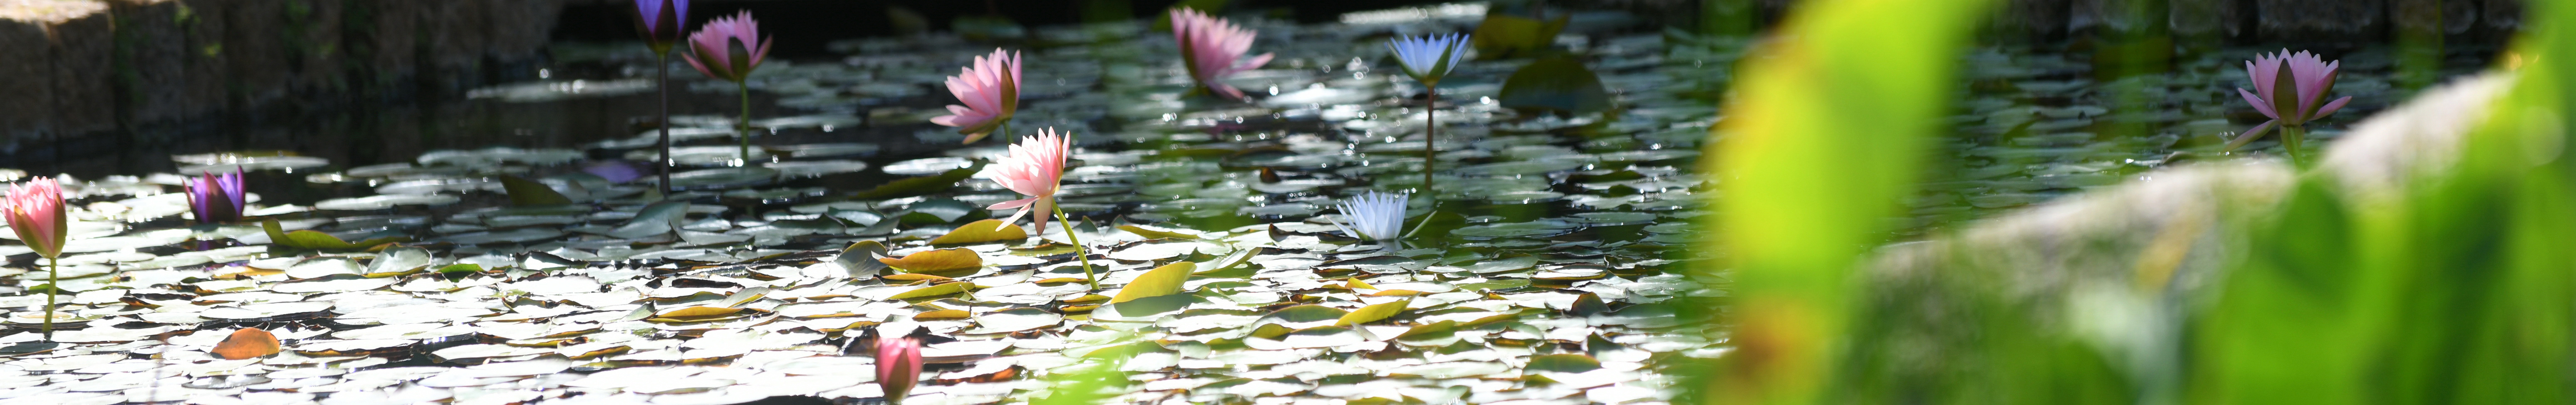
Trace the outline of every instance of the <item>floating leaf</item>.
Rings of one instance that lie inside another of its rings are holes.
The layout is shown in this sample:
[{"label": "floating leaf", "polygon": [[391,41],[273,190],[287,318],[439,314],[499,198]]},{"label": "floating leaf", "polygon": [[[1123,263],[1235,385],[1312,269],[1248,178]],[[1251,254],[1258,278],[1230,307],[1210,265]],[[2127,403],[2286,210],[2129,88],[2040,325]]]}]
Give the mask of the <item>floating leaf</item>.
[{"label": "floating leaf", "polygon": [[1141,298],[1177,294],[1182,291],[1183,284],[1195,269],[1195,263],[1183,261],[1170,264],[1148,271],[1125,286],[1110,302],[1114,304]]},{"label": "floating leaf", "polygon": [[263,229],[270,237],[273,243],[292,248],[322,250],[358,250],[363,248],[378,247],[387,244],[407,240],[407,237],[395,237],[371,239],[355,243],[349,242],[322,232],[310,230],[283,231],[276,219],[263,221]]},{"label": "floating leaf", "polygon": [[257,328],[243,328],[236,331],[216,346],[211,352],[227,360],[239,360],[278,354],[281,350],[280,342],[273,334]]},{"label": "floating leaf", "polygon": [[1335,326],[1349,326],[1363,324],[1389,318],[1406,309],[1411,300],[1406,299],[1392,302],[1370,305],[1348,313],[1337,320]]},{"label": "floating leaf", "polygon": [[1194,240],[1199,238],[1194,235],[1167,231],[1155,230],[1133,225],[1121,225],[1116,228],[1144,237],[1149,240],[1166,239],[1185,239]]},{"label": "floating leaf", "polygon": [[1600,362],[1591,356],[1580,354],[1554,354],[1548,355],[1532,356],[1525,370],[1530,371],[1543,371],[1573,373],[1587,372],[1601,368]]},{"label": "floating leaf", "polygon": [[718,307],[708,306],[690,306],[661,312],[656,315],[657,318],[664,318],[677,319],[710,317],[728,315],[742,311],[741,308]]},{"label": "floating leaf", "polygon": [[954,282],[924,287],[897,294],[887,298],[898,300],[920,298],[952,296],[978,287],[971,282]]},{"label": "floating leaf", "polygon": [[983,262],[979,254],[969,249],[957,248],[926,251],[914,253],[901,258],[880,258],[876,260],[886,265],[909,272],[936,272],[980,268]]},{"label": "floating leaf", "polygon": [[984,163],[978,162],[973,167],[949,170],[938,175],[899,179],[871,189],[853,194],[850,198],[865,200],[915,196],[933,193],[950,189],[958,183],[970,178],[981,169]]},{"label": "floating leaf", "polygon": [[983,219],[961,226],[947,234],[932,240],[931,244],[970,244],[990,242],[1023,240],[1029,237],[1027,230],[1014,224],[1007,224],[997,219]]},{"label": "floating leaf", "polygon": [[882,243],[871,240],[854,242],[844,249],[841,254],[835,257],[834,261],[843,267],[850,277],[872,277],[880,275],[887,265],[879,260],[886,257],[888,250]]},{"label": "floating leaf", "polygon": [[563,205],[572,204],[572,200],[542,183],[506,174],[498,177],[509,197],[512,206],[528,206]]},{"label": "floating leaf", "polygon": [[[920,313],[913,316],[913,320],[920,321],[967,319],[971,315],[968,311],[951,309],[949,310],[937,310]],[[960,283],[951,283],[954,284],[962,284]]]},{"label": "floating leaf", "polygon": [[1537,59],[1508,77],[1496,97],[1502,107],[1528,112],[1549,112],[1570,115],[1604,111],[1610,108],[1610,98],[1599,78],[1578,60],[1562,56]]}]

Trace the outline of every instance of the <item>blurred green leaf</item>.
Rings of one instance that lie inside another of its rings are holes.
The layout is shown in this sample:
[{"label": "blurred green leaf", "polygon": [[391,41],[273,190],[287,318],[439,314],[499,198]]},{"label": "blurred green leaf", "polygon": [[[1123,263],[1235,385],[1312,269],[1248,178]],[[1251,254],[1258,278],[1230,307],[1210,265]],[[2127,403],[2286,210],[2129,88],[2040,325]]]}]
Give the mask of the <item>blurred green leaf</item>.
[{"label": "blurred green leaf", "polygon": [[1490,12],[1471,35],[1471,43],[1478,52],[1478,58],[1486,60],[1535,57],[1540,55],[1551,48],[1557,35],[1561,33],[1569,21],[1570,15],[1561,15],[1545,21],[1527,17]]},{"label": "blurred green leaf", "polygon": [[561,205],[572,204],[571,200],[564,195],[542,183],[506,174],[498,176],[513,206],[528,206]]}]

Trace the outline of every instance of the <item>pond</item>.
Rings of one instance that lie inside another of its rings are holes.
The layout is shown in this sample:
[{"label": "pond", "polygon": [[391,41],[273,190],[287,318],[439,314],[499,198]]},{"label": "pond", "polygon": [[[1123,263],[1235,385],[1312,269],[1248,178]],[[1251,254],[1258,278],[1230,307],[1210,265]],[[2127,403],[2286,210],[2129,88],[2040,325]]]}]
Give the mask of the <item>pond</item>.
[{"label": "pond", "polygon": [[[1264,67],[1229,79],[1250,101],[1193,95],[1174,40],[1141,22],[1034,28],[1017,44],[1026,66],[1011,132],[976,142],[928,121],[956,101],[938,84],[998,44],[948,34],[835,42],[834,55],[767,62],[752,78],[751,160],[736,146],[734,85],[675,70],[672,193],[660,193],[641,164],[656,158],[651,55],[635,43],[561,43],[538,80],[478,89],[458,99],[243,129],[159,155],[67,160],[72,239],[60,263],[56,345],[43,345],[45,262],[20,243],[0,245],[8,353],[0,363],[0,399],[64,404],[192,401],[196,403],[740,403],[772,398],[881,401],[872,346],[882,338],[919,337],[925,370],[906,403],[997,403],[1100,389],[1118,402],[1271,403],[1311,400],[1449,403],[1663,403],[1682,379],[1673,370],[1728,351],[1705,300],[1726,297],[1727,273],[1694,265],[1723,253],[1686,250],[1711,181],[1696,175],[1733,65],[1756,42],[1647,28],[1621,12],[1582,12],[1554,43],[1580,63],[1541,79],[1597,77],[1598,92],[1533,93],[1510,82],[1533,58],[1469,60],[1439,83],[1436,113],[1426,113],[1424,87],[1401,73],[1383,43],[1392,35],[1473,31],[1482,14],[1317,25],[1238,18],[1261,35],[1252,52],[1277,55]],[[2120,183],[2177,161],[2278,152],[2272,140],[2224,153],[2224,139],[2261,121],[2233,92],[2247,83],[2238,61],[2275,47],[2240,47],[2185,57],[2164,73],[2102,79],[2084,53],[2053,46],[1984,44],[1967,56],[1954,129],[1907,218],[1890,218],[1891,238],[1908,238],[2084,189]],[[1060,199],[1072,228],[998,226],[1012,211],[984,207],[1023,197],[993,181],[1008,144],[1043,127],[1073,135],[1075,146]],[[2384,45],[2339,49],[2346,71],[2336,92],[2358,100],[2315,130],[2315,139],[2406,97]],[[1393,246],[1345,234],[1340,202],[1366,191],[1407,192],[1413,236]],[[206,225],[188,218],[187,176],[241,169],[254,195],[244,222]],[[275,338],[275,353],[227,359],[245,327]],[[2444,75],[2467,74],[2493,49],[2459,48]],[[1617,108],[1543,112],[1530,106],[1587,97]],[[1425,160],[1425,121],[1437,118],[1436,160]]]}]

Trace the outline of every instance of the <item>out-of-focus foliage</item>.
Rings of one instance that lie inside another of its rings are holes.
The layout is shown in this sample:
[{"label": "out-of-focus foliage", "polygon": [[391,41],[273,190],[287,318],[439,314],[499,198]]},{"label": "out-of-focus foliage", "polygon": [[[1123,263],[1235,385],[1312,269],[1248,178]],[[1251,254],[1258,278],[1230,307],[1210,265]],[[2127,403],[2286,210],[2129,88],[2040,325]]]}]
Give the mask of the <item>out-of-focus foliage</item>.
[{"label": "out-of-focus foliage", "polygon": [[1737,345],[1702,387],[1705,403],[1778,404],[1814,403],[1848,390],[1837,386],[1835,365],[1841,363],[1855,259],[1866,247],[1883,241],[1884,218],[1894,213],[1910,186],[1951,90],[1955,58],[1983,1],[1828,0],[1812,2],[1783,26],[1781,40],[1746,61],[1730,116],[1717,130],[1723,137],[1703,164],[1719,184],[1717,229],[1702,241],[1703,248],[1727,251],[1737,284],[1730,321],[1736,324],[1729,339]]},{"label": "out-of-focus foliage", "polygon": [[1985,270],[1925,275],[1902,287],[1855,278],[1858,260],[1879,239],[1882,219],[1905,191],[1919,153],[1950,84],[1949,58],[1977,9],[1945,0],[1842,0],[1811,3],[1782,28],[1785,39],[1749,62],[1709,166],[1721,185],[1716,228],[1702,246],[1725,249],[1737,287],[1727,313],[1734,347],[1693,394],[1702,403],[2097,403],[2302,404],[2563,403],[2569,401],[2570,341],[2576,334],[2576,165],[2565,158],[2567,95],[2576,93],[2576,42],[2559,23],[2576,20],[2576,6],[2534,3],[2531,32],[2509,60],[2524,62],[2509,91],[2466,138],[2456,167],[2408,181],[2393,195],[2357,197],[2329,175],[2306,175],[2277,207],[2222,207],[2215,215],[2236,254],[2192,289],[2154,269],[2172,261],[2125,257],[2102,259],[2138,263],[2137,285],[2075,292],[2067,303],[2016,298],[2027,286]]}]

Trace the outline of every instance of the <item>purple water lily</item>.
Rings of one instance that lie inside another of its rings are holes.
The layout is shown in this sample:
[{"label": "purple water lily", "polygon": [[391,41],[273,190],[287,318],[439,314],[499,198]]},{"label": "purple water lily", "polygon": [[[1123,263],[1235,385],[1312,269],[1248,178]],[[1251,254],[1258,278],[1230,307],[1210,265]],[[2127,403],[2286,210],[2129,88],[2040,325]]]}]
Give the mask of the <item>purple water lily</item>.
[{"label": "purple water lily", "polygon": [[190,207],[198,222],[209,224],[238,222],[246,209],[246,194],[243,181],[243,173],[237,169],[235,173],[221,174],[205,173],[199,178],[186,180],[184,187],[190,202]]},{"label": "purple water lily", "polygon": [[2231,150],[2259,138],[2265,133],[2277,128],[2283,132],[2282,138],[2294,160],[2298,159],[2300,145],[2304,139],[2306,123],[2333,114],[2352,101],[2349,96],[2321,104],[2319,102],[2331,89],[2339,74],[2339,61],[2326,61],[2304,50],[2294,54],[2284,49],[2279,53],[2267,55],[2258,54],[2257,59],[2246,62],[2246,70],[2255,88],[2252,92],[2239,87],[2239,94],[2259,112],[2272,119],[2257,126],[2230,142],[2226,147]]},{"label": "purple water lily", "polygon": [[689,0],[635,0],[639,32],[657,54],[667,53],[672,47],[683,39]]}]

